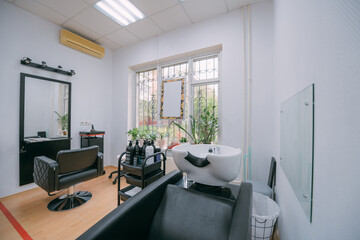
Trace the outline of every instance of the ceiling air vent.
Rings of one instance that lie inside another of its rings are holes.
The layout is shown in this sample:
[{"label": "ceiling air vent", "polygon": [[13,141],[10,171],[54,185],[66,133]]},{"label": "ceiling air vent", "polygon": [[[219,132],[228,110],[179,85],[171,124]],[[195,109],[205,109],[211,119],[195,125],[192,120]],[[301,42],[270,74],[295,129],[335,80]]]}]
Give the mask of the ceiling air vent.
[{"label": "ceiling air vent", "polygon": [[103,58],[105,54],[105,49],[99,45],[94,43],[90,41],[71,32],[61,28],[60,33],[60,42],[64,45],[74,49],[90,55],[99,58]]}]

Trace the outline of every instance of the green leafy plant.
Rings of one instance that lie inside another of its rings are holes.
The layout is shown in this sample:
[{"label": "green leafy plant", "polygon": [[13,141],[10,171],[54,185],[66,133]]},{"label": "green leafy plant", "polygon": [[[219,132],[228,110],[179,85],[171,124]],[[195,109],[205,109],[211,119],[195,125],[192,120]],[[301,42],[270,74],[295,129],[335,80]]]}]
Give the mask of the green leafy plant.
[{"label": "green leafy plant", "polygon": [[142,139],[146,139],[148,136],[149,135],[148,130],[144,129],[142,130],[140,130],[139,133],[139,138]]},{"label": "green leafy plant", "polygon": [[157,135],[155,133],[151,133],[150,135],[149,133],[149,138],[155,142],[157,138]]},{"label": "green leafy plant", "polygon": [[205,144],[209,144],[213,141],[215,140],[216,134],[218,131],[218,118],[215,110],[216,106],[211,107],[213,108],[207,109],[206,109],[196,118],[191,115],[190,116],[190,132],[187,131],[187,130],[177,123],[173,121],[172,124],[176,125],[178,127],[182,130],[190,137],[193,142],[193,143],[198,144],[202,143]]},{"label": "green leafy plant", "polygon": [[140,132],[138,128],[134,128],[130,130],[129,129],[127,133],[129,137],[130,135],[132,140],[136,140],[139,135],[139,131]]},{"label": "green leafy plant", "polygon": [[181,137],[179,141],[181,142],[179,143],[184,143],[188,142],[187,138],[183,137]]},{"label": "green leafy plant", "polygon": [[159,130],[158,128],[158,132],[160,136],[160,139],[163,139],[167,134],[167,129],[165,128],[160,128]]},{"label": "green leafy plant", "polygon": [[54,111],[58,117],[57,121],[58,121],[59,124],[60,122],[62,130],[66,130],[67,132],[68,128],[68,114],[62,115],[61,115],[56,111]]}]

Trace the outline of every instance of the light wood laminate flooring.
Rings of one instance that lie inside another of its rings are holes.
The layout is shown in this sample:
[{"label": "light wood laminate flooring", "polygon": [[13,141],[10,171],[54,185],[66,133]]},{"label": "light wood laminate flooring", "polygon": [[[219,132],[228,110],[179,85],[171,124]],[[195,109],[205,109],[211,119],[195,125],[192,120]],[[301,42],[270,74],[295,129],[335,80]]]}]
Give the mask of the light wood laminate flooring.
[{"label": "light wood laminate flooring", "polygon": [[[53,199],[66,193],[66,191],[50,198],[45,191],[38,187],[30,190],[6,197],[0,199],[0,201],[8,210],[18,222],[33,239],[46,240],[48,239],[55,240],[75,239],[83,233],[111,211],[117,207],[117,185],[113,185],[112,182],[116,174],[109,180],[108,175],[117,169],[112,166],[107,166],[105,175],[77,185],[75,191],[88,191],[92,193],[92,198],[85,204],[77,208],[61,212],[52,212],[47,209],[47,204]],[[0,239],[8,240],[17,239],[22,239],[21,237],[2,212],[0,210]],[[124,178],[121,178],[121,187],[126,186]]]}]

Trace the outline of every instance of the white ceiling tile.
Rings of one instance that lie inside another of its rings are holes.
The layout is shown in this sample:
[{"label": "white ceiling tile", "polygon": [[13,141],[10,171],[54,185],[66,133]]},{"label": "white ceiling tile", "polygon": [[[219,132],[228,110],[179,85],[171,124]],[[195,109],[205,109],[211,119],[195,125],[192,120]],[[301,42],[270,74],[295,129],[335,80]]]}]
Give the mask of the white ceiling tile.
[{"label": "white ceiling tile", "polygon": [[148,18],[146,18],[144,19],[139,21],[129,25],[129,26],[126,27],[126,29],[138,38],[142,40],[147,39],[153,37],[162,33],[161,29]]},{"label": "white ceiling tile", "polygon": [[174,29],[180,27],[184,26],[191,23],[191,21],[183,9],[180,5],[171,8],[157,14],[151,17],[151,18],[160,28],[166,32]]},{"label": "white ceiling tile", "polygon": [[62,1],[56,0],[38,0],[38,1],[52,9],[65,16],[69,18],[73,17],[73,16],[82,11],[86,8],[90,6],[81,0],[60,0]]},{"label": "white ceiling tile", "polygon": [[109,49],[114,50],[121,47],[121,46],[108,39],[104,37],[97,40],[97,42],[103,46]]},{"label": "white ceiling tile", "polygon": [[99,1],[101,0],[83,0],[84,2],[90,5],[93,5]]},{"label": "white ceiling tile", "polygon": [[132,0],[132,3],[142,11],[146,16],[150,16],[161,11],[171,7],[177,4],[179,2],[176,0]]},{"label": "white ceiling tile", "polygon": [[53,23],[59,25],[63,24],[67,19],[66,17],[56,12],[44,5],[34,0],[18,0],[14,2],[14,4],[22,8],[27,11],[28,11]]},{"label": "white ceiling tile", "polygon": [[92,41],[101,37],[101,35],[90,30],[78,23],[74,21],[70,20],[66,22],[61,26],[68,30],[83,37]]},{"label": "white ceiling tile", "polygon": [[199,21],[208,18],[227,12],[226,4],[224,0],[187,0],[181,4],[183,5],[183,6],[193,22]]},{"label": "white ceiling tile", "polygon": [[118,24],[113,21],[92,7],[89,7],[84,11],[77,15],[71,20],[73,20],[79,23],[89,29],[101,35],[106,35],[122,28],[121,25]]},{"label": "white ceiling tile", "polygon": [[120,46],[124,46],[132,44],[139,41],[139,40],[130,33],[124,29],[120,29],[120,30],[110,34],[106,36],[106,38],[120,45]]},{"label": "white ceiling tile", "polygon": [[264,1],[262,0],[226,0],[226,2],[228,6],[230,11],[245,5],[253,3],[259,1]]}]

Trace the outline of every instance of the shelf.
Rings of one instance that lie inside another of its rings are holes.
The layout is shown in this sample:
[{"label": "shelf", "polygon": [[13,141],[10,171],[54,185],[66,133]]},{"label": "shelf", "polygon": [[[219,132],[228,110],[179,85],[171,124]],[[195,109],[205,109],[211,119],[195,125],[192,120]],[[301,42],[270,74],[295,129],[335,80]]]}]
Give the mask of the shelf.
[{"label": "shelf", "polygon": [[[144,176],[144,187],[148,186],[150,184],[163,176],[163,171],[159,169],[159,170],[154,171]],[[127,183],[136,186],[141,187],[142,185],[142,181],[141,176],[137,176],[132,174],[127,173],[129,174],[125,174],[125,178]]]},{"label": "shelf", "polygon": [[[125,172],[141,177],[142,173],[142,166],[140,165],[133,165],[126,163],[122,163],[123,169]],[[159,170],[160,170],[161,166],[161,161],[158,161],[145,166],[144,170],[144,174],[146,175],[154,171]]]}]

